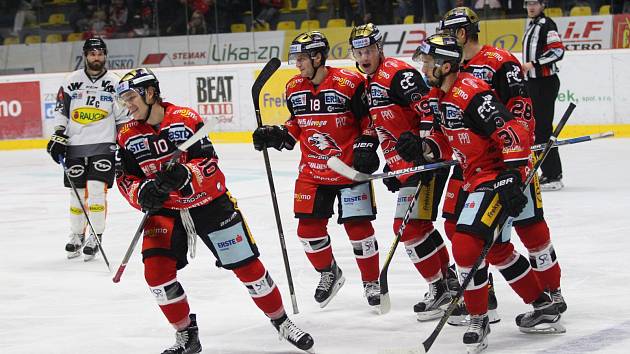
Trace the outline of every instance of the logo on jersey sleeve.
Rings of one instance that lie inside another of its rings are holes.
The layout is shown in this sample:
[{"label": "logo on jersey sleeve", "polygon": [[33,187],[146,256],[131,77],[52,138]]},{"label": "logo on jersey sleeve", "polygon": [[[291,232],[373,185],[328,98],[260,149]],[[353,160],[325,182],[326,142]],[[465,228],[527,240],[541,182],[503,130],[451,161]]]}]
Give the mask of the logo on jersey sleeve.
[{"label": "logo on jersey sleeve", "polygon": [[490,84],[491,84],[494,76],[494,71],[489,67],[484,67],[476,67],[472,70],[471,74],[477,78],[478,78]]},{"label": "logo on jersey sleeve", "polygon": [[323,133],[313,129],[309,129],[311,130],[307,130],[308,137],[306,147],[314,153],[318,155],[337,156],[341,154],[341,150],[338,145],[332,137],[327,133]]},{"label": "logo on jersey sleeve", "polygon": [[73,110],[71,114],[71,119],[75,122],[80,124],[85,125],[99,121],[104,119],[108,116],[108,112],[104,110],[98,108],[90,107],[80,107]]},{"label": "logo on jersey sleeve", "polygon": [[168,129],[168,140],[177,144],[182,143],[188,139],[193,133],[182,123],[180,124],[172,124]]},{"label": "logo on jersey sleeve", "polygon": [[483,120],[487,122],[495,111],[497,110],[496,105],[494,105],[493,100],[493,96],[490,94],[488,94],[483,96],[483,102],[477,109],[478,113]]},{"label": "logo on jersey sleeve", "polygon": [[377,133],[384,155],[390,152],[395,150],[395,145],[396,147],[397,140],[391,132],[385,128],[381,126],[376,126],[375,129]]}]

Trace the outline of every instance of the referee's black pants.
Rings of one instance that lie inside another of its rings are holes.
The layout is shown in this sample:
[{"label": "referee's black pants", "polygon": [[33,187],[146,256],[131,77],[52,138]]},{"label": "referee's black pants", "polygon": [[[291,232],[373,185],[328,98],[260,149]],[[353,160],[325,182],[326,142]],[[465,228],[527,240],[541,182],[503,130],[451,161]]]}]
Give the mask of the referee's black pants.
[{"label": "referee's black pants", "polygon": [[[556,74],[551,76],[542,78],[529,78],[527,81],[527,86],[533,105],[533,110],[536,123],[535,132],[535,144],[546,143],[553,132],[553,122],[555,101],[559,92],[560,82]],[[541,167],[542,171],[542,176],[551,179],[556,179],[562,175],[562,167],[557,147],[556,149],[551,149]]]}]

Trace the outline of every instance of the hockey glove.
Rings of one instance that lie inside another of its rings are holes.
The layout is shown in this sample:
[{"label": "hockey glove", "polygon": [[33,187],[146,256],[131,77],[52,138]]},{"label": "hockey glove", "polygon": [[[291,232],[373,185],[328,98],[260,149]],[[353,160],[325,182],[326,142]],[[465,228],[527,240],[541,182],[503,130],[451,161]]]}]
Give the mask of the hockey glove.
[{"label": "hockey glove", "polygon": [[165,201],[169,199],[169,193],[160,191],[156,184],[155,180],[148,180],[141,185],[138,196],[138,201],[143,211],[150,213],[155,213],[161,209]]},{"label": "hockey glove", "polygon": [[[401,186],[401,182],[395,177],[389,177],[382,179],[383,183],[387,188],[390,192],[395,193],[399,190]],[[391,171],[387,163],[383,169],[383,172],[387,172]]]},{"label": "hockey glove", "polygon": [[415,162],[419,165],[425,164],[426,162],[424,158],[423,153],[422,143],[423,139],[409,131],[406,131],[401,134],[396,144],[395,148],[397,153],[406,161],[411,162]]},{"label": "hockey glove", "polygon": [[379,143],[378,138],[367,135],[360,135],[355,141],[353,147],[353,165],[356,170],[363,173],[372,174],[378,169],[380,163],[378,155],[376,152]]},{"label": "hockey glove", "polygon": [[520,174],[514,170],[505,170],[497,176],[494,182],[494,190],[499,194],[499,200],[505,211],[509,216],[514,217],[518,216],[523,210],[527,203],[527,198],[521,190],[522,183]]},{"label": "hockey glove", "polygon": [[61,129],[57,129],[51,136],[49,141],[47,145],[47,151],[51,156],[56,163],[60,163],[59,158],[60,156],[65,159],[67,146],[68,142],[68,136],[64,134],[65,128]]},{"label": "hockey glove", "polygon": [[295,144],[295,140],[290,136],[286,128],[282,126],[274,126],[264,125],[254,130],[253,137],[254,148],[259,151],[261,151],[267,147],[272,147],[279,151],[284,148],[290,150],[292,150]]},{"label": "hockey glove", "polygon": [[182,164],[178,163],[174,163],[168,168],[156,173],[155,183],[160,191],[165,193],[169,193],[175,190],[179,190],[185,187],[191,180],[191,175],[190,171],[187,167]]}]

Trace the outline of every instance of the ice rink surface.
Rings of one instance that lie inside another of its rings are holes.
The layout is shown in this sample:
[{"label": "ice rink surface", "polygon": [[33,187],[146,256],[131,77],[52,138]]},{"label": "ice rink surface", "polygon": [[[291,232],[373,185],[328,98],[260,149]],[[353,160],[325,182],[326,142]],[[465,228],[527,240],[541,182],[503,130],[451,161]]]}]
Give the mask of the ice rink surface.
[{"label": "ice rink surface", "polygon": [[[144,281],[139,247],[135,252],[120,284],[114,284],[101,257],[87,264],[80,258],[67,261],[64,248],[69,233],[68,208],[69,192],[61,186],[62,171],[43,150],[0,152],[0,285],[0,353],[53,353],[130,354],[159,353],[174,343],[174,332],[158,308]],[[562,320],[568,332],[562,335],[527,335],[519,332],[514,322],[516,314],[529,310],[511,290],[497,271],[493,270],[502,321],[492,326],[487,353],[627,353],[630,345],[630,307],[627,296],[630,292],[630,215],[630,189],[628,185],[630,144],[629,139],[608,139],[561,147],[566,189],[543,194],[546,216],[563,273],[562,288],[569,307]],[[314,336],[316,354],[376,353],[385,349],[418,346],[432,331],[437,322],[419,323],[416,319],[411,306],[423,297],[427,287],[400,246],[390,268],[389,276],[392,311],[383,317],[375,314],[367,305],[349,241],[342,228],[332,220],[329,225],[334,254],[347,279],[346,284],[324,310],[311,298],[320,276],[311,268],[295,235],[297,223],[292,214],[292,194],[299,156],[296,151],[279,153],[274,150],[270,153],[300,313],[291,317],[296,324]],[[299,352],[286,342],[278,341],[276,331],[251,300],[246,290],[231,272],[216,268],[211,253],[198,241],[197,256],[179,275],[198,320],[204,353],[230,354]],[[237,198],[261,251],[261,258],[280,287],[286,310],[291,313],[291,305],[262,156],[248,144],[216,145],[231,192]],[[141,219],[141,213],[131,208],[114,187],[109,194],[109,209],[104,246],[113,268],[117,268]],[[375,185],[379,215],[375,223],[382,262],[393,238],[392,226],[395,198],[378,180]],[[465,353],[462,337],[465,328],[446,326],[432,349],[431,353]],[[520,242],[512,238],[518,249],[525,250]],[[435,226],[442,231],[442,219]]]}]

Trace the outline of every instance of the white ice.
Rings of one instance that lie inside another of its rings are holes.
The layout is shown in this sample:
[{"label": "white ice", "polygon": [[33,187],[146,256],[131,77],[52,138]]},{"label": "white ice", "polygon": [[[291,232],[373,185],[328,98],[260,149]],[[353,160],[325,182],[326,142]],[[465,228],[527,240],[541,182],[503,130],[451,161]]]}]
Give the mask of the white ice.
[{"label": "white ice", "polygon": [[[64,248],[69,230],[67,213],[69,193],[61,184],[62,170],[41,150],[0,152],[0,353],[139,353],[159,353],[174,342],[174,332],[161,313],[145,285],[139,248],[135,252],[120,284],[114,284],[101,256],[87,264],[80,258],[67,261]],[[630,345],[629,267],[630,225],[628,213],[630,190],[628,186],[630,139],[608,139],[562,147],[565,190],[544,194],[546,216],[563,273],[562,288],[569,308],[562,320],[567,329],[564,335],[528,335],[520,333],[514,323],[514,316],[530,309],[510,289],[497,271],[493,270],[502,321],[492,326],[487,353],[627,353]],[[271,158],[285,235],[300,313],[292,316],[294,322],[314,336],[316,352],[321,354],[374,353],[391,348],[411,348],[419,345],[432,331],[437,322],[418,323],[412,311],[413,304],[422,298],[427,287],[400,246],[397,251],[389,275],[392,312],[381,316],[373,313],[362,296],[362,287],[349,242],[342,228],[332,220],[329,225],[335,255],[347,278],[346,283],[326,309],[320,309],[312,298],[319,277],[306,258],[296,236],[296,222],[292,214],[292,190],[297,168],[297,152],[272,152]],[[199,241],[197,257],[178,276],[187,292],[193,312],[197,313],[204,353],[298,353],[288,342],[280,342],[273,327],[251,300],[246,290],[231,272],[216,268],[211,253]],[[237,198],[262,253],[261,258],[280,287],[287,312],[291,313],[291,304],[262,156],[247,144],[217,145],[230,190]],[[142,215],[129,206],[115,188],[109,192],[109,211],[104,246],[113,268],[117,268]],[[395,197],[378,181],[375,185],[379,212],[375,227],[383,260],[393,237],[391,227]],[[436,353],[463,353],[462,328],[446,326],[430,352]],[[512,239],[519,249],[524,250],[519,241]],[[435,225],[442,230],[440,219]]]}]

